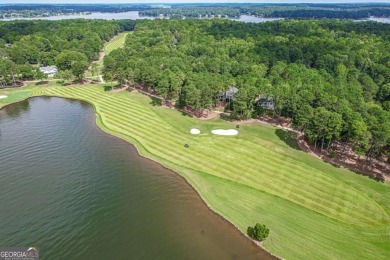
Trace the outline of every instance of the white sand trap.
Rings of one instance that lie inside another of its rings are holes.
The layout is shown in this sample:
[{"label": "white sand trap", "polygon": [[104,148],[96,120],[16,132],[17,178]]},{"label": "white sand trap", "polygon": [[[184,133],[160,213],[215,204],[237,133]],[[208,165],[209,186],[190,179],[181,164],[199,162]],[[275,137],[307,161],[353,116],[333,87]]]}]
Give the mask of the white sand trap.
[{"label": "white sand trap", "polygon": [[193,128],[193,129],[190,130],[190,133],[194,135],[196,135],[200,134],[200,130],[198,129]]},{"label": "white sand trap", "polygon": [[0,95],[0,99],[4,99],[8,97],[5,95]]},{"label": "white sand trap", "polygon": [[234,129],[222,130],[224,129],[218,129],[216,130],[212,130],[211,132],[216,135],[233,136],[234,136],[238,134],[238,131]]}]

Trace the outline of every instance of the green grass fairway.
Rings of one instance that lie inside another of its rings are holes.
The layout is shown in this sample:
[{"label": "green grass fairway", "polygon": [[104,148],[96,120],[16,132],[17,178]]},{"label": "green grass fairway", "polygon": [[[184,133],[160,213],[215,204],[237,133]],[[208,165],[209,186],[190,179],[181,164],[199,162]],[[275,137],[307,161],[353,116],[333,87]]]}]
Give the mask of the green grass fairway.
[{"label": "green grass fairway", "polygon": [[104,46],[104,51],[106,56],[107,55],[114,50],[120,48],[124,47],[126,36],[129,34],[127,33],[121,33],[116,36]]},{"label": "green grass fairway", "polygon": [[[69,87],[32,87],[34,95],[48,95],[85,100],[93,105],[97,114],[97,123],[105,131],[135,144],[141,154],[158,162],[182,175],[199,193],[209,206],[234,224],[245,234],[248,226],[253,225],[257,222],[266,224],[270,229],[270,235],[263,244],[266,249],[279,256],[289,259],[390,259],[390,184],[378,182],[345,169],[337,168],[299,150],[290,140],[286,140],[287,133],[282,130],[259,123],[241,125],[238,136],[216,136],[209,133],[213,129],[226,129],[235,128],[235,124],[218,119],[203,121],[187,116],[176,110],[155,106],[150,98],[141,94],[132,92],[105,92],[102,85],[84,86]],[[190,128],[197,128],[201,130],[201,135],[189,135]],[[187,142],[190,148],[183,147]]]},{"label": "green grass fairway", "polygon": [[[111,39],[110,41],[105,44],[103,50],[105,53],[105,55],[107,55],[114,50],[119,48],[123,48],[125,43],[126,37],[129,33],[130,32],[123,32],[125,33],[120,33],[116,36]],[[103,59],[93,62],[97,65],[99,72],[100,75],[103,68]],[[85,74],[86,77],[96,77],[94,78],[98,79],[98,75],[92,76],[92,73],[89,69]]]},{"label": "green grass fairway", "polygon": [[6,95],[7,97],[8,98],[0,99],[0,109],[3,105],[16,102],[26,99],[32,95],[32,92],[28,91],[7,91],[3,90],[1,95]]}]

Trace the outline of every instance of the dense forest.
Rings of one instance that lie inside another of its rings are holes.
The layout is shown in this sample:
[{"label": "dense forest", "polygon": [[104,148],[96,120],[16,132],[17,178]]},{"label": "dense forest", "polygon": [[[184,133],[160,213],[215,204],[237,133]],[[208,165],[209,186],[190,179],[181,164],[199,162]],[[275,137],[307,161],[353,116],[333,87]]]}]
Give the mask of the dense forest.
[{"label": "dense forest", "polygon": [[[292,20],[278,21],[256,24],[243,23],[226,20],[199,20],[189,19],[180,21],[176,20],[158,20],[137,22],[134,33],[127,37],[125,48],[116,50],[104,59],[106,77],[127,84],[140,84],[151,91],[176,102],[177,106],[201,110],[212,109],[219,104],[224,103],[232,110],[232,117],[239,119],[251,118],[264,113],[291,118],[295,127],[301,129],[312,143],[320,149],[326,149],[336,141],[352,144],[354,151],[365,154],[371,159],[389,151],[390,135],[390,25],[370,22],[356,23],[350,21],[328,20]],[[239,91],[233,96],[227,97],[220,94],[234,87]],[[274,103],[270,108],[262,106],[262,100]]]},{"label": "dense forest", "polygon": [[110,39],[119,32],[133,29],[135,22],[130,20],[113,21],[91,20],[65,20],[61,21],[28,21],[0,22],[0,86],[10,85],[14,83],[18,80],[36,79],[40,79],[45,76],[37,70],[37,66],[57,65],[60,70],[70,78],[81,79],[85,70],[89,66],[89,62],[98,58],[104,43]]}]

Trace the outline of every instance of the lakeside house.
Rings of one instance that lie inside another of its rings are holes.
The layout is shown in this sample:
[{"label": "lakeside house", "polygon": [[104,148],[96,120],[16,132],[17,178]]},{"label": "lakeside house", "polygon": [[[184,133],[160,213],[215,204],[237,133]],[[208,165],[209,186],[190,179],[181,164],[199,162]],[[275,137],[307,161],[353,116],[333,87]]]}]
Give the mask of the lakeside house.
[{"label": "lakeside house", "polygon": [[238,92],[238,89],[235,87],[231,87],[226,91],[222,91],[219,93],[219,97],[220,101],[232,101],[234,99],[234,95]]},{"label": "lakeside house", "polygon": [[58,69],[56,66],[49,66],[45,67],[40,67],[39,70],[44,73],[44,74],[48,76],[52,76],[57,73]]},{"label": "lakeside house", "polygon": [[257,106],[261,107],[268,110],[275,110],[275,103],[273,97],[263,96],[259,96],[256,101]]},{"label": "lakeside house", "polygon": [[[261,107],[268,110],[275,110],[275,101],[273,97],[272,96],[260,95],[255,100],[255,104],[259,107]],[[235,96],[239,90],[235,87],[230,87],[228,90],[219,92],[218,96],[220,101],[224,102],[228,102],[229,104],[233,101]]]}]

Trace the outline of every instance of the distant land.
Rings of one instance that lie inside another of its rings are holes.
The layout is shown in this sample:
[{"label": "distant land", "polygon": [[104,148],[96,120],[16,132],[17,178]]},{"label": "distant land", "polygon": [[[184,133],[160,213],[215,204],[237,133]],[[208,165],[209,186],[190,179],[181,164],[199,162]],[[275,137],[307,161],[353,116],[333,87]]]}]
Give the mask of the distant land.
[{"label": "distant land", "polygon": [[156,4],[150,3],[132,3],[128,4],[24,4],[4,4],[0,5],[0,19],[19,18],[31,18],[64,15],[84,14],[87,15],[93,12],[120,13],[120,12],[139,11],[140,16],[151,17],[165,17],[178,19],[185,18],[211,18],[215,17],[230,18],[238,18],[242,15],[248,15],[265,18],[292,18],[307,19],[316,18],[359,19],[366,19],[370,17],[390,17],[390,3],[280,3],[188,3]]}]

